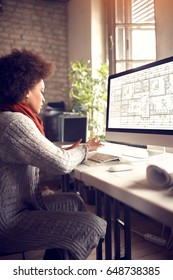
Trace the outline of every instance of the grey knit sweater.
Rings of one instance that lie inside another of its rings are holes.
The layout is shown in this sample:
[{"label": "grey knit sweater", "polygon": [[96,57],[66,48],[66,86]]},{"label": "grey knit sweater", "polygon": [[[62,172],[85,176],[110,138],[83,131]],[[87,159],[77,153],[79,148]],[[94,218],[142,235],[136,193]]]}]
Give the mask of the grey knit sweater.
[{"label": "grey knit sweater", "polygon": [[74,259],[86,259],[92,250],[105,235],[106,227],[106,222],[102,219],[93,214],[86,211],[85,206],[81,198],[75,194],[67,194],[48,196],[45,200],[42,196],[39,187],[39,170],[41,169],[54,174],[62,175],[70,172],[86,158],[87,151],[85,145],[81,145],[71,150],[66,150],[60,149],[42,135],[35,125],[33,121],[21,113],[3,112],[0,115],[0,253],[39,249],[58,248],[69,250]]}]

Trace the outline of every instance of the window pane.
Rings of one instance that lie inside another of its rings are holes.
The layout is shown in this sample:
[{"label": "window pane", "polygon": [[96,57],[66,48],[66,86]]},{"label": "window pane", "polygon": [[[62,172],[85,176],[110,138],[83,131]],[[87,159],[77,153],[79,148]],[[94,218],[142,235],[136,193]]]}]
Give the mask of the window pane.
[{"label": "window pane", "polygon": [[156,54],[155,31],[153,28],[150,28],[146,29],[146,27],[142,28],[131,27],[117,27],[116,30],[116,49],[115,47],[116,55],[116,59],[119,60],[123,60],[127,59],[134,60],[152,60],[154,59]]},{"label": "window pane", "polygon": [[116,61],[116,73],[117,73],[130,69],[138,67],[151,62],[154,60],[148,61],[149,60],[145,61],[131,61],[125,60],[127,61]]},{"label": "window pane", "polygon": [[115,47],[116,55],[116,59],[119,60],[125,60],[126,58],[126,46],[125,39],[126,41],[125,32],[125,27],[117,27],[116,30],[116,49]]},{"label": "window pane", "polygon": [[126,70],[127,69],[126,66],[126,62],[116,62],[116,73],[118,73]]},{"label": "window pane", "polygon": [[[110,68],[112,72],[120,72],[132,68],[140,66],[153,61],[156,59],[156,49],[155,26],[155,19],[154,0],[114,0],[115,18],[115,29],[111,31],[115,33],[115,39],[114,44],[112,49],[113,53],[114,51],[113,56],[110,51]],[[113,27],[113,21],[112,24]]]},{"label": "window pane", "polygon": [[139,59],[143,60],[147,59],[151,59],[155,58],[155,52],[156,48],[155,41],[155,31],[153,30],[147,30],[137,29],[133,29],[132,32],[132,46],[131,59],[135,60],[139,60]]}]

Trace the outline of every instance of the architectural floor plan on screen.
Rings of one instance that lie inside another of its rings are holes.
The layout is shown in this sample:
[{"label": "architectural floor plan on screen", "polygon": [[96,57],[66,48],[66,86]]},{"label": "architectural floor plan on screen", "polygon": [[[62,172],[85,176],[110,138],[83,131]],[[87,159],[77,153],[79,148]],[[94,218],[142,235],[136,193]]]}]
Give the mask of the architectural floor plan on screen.
[{"label": "architectural floor plan on screen", "polygon": [[114,127],[123,128],[129,128],[133,123],[133,128],[144,129],[152,129],[153,127],[162,130],[166,129],[170,129],[173,125],[173,60],[167,64],[160,65],[139,71],[120,76],[115,78],[110,81],[110,100],[109,104],[110,108],[109,121],[109,128]]}]

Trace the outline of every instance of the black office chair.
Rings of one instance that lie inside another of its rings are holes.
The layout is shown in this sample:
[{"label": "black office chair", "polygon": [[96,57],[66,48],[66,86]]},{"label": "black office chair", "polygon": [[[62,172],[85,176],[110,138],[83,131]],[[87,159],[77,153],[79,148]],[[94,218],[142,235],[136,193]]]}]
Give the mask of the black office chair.
[{"label": "black office chair", "polygon": [[46,108],[46,110],[48,110],[51,109],[49,110],[56,109],[58,111],[65,111],[65,105],[64,101],[59,101],[61,102],[48,102]]},{"label": "black office chair", "polygon": [[47,138],[51,141],[55,142],[59,141],[58,124],[58,116],[64,112],[65,110],[65,104],[62,100],[61,102],[51,102],[47,103],[44,114],[44,124],[45,134]]}]

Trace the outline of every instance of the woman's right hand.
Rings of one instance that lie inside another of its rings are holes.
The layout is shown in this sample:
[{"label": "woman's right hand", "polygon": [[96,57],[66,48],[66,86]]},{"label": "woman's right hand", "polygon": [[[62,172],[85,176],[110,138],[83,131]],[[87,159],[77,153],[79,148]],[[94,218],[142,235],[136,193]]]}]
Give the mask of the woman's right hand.
[{"label": "woman's right hand", "polygon": [[[99,137],[95,137],[87,141],[84,145],[86,145],[88,149],[89,152],[94,151],[95,151],[100,147],[104,146],[100,141],[98,138]],[[80,139],[68,147],[64,148],[65,150],[69,150],[75,148],[81,144],[82,139]]]},{"label": "woman's right hand", "polygon": [[80,144],[82,140],[82,138],[80,139],[71,145],[71,146],[64,148],[65,150],[69,150],[75,148],[80,145]]},{"label": "woman's right hand", "polygon": [[97,137],[95,137],[91,139],[86,142],[85,145],[87,146],[89,153],[91,151],[95,151],[99,148],[103,146],[104,146]]}]

